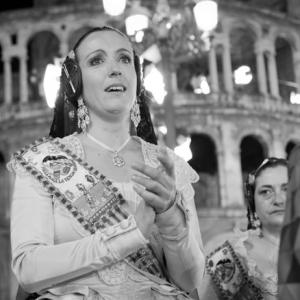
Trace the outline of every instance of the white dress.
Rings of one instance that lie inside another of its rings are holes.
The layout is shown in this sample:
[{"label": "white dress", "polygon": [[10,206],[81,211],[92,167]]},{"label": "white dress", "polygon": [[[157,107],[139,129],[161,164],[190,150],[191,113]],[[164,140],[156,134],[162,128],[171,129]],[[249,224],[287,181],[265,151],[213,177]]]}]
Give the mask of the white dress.
[{"label": "white dress", "polygon": [[[11,219],[12,264],[13,270],[21,286],[28,292],[37,292],[42,296],[38,299],[103,299],[107,300],[120,299],[181,299],[181,295],[174,295],[163,281],[155,282],[125,262],[124,258],[139,248],[145,246],[147,242],[136,225],[134,216],[107,230],[97,230],[96,234],[91,234],[85,230],[59,201],[49,195],[34,178],[23,169],[16,161],[12,160],[9,166],[16,174],[15,187],[13,197]],[[193,198],[194,194],[191,184],[199,179],[197,175],[187,163],[173,153],[169,151],[175,163],[176,181],[177,188],[183,195],[183,206],[187,214],[184,218],[181,211],[172,207],[155,221],[165,230],[159,230],[160,234],[152,235],[151,242],[162,248],[167,261],[170,279],[179,285],[188,286],[192,290],[199,287],[204,273],[204,258],[198,221]],[[119,182],[114,184],[128,202],[133,213],[142,199],[134,192],[131,182]],[[60,140],[71,151],[84,160],[84,151],[80,141],[75,134]],[[147,165],[155,166],[156,160],[157,146],[147,143],[139,138],[142,145],[144,160]]]}]

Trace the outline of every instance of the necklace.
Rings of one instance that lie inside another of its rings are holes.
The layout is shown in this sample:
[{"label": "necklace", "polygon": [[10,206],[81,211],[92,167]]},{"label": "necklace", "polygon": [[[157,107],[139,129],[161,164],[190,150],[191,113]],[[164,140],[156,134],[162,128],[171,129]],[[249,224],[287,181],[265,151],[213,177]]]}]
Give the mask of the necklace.
[{"label": "necklace", "polygon": [[130,141],[131,137],[130,135],[123,144],[116,150],[115,150],[103,143],[98,140],[89,134],[87,132],[87,137],[91,139],[94,142],[103,148],[111,152],[113,152],[113,156],[112,161],[113,165],[117,167],[122,167],[125,165],[125,161],[123,157],[119,155],[119,153],[127,144]]}]

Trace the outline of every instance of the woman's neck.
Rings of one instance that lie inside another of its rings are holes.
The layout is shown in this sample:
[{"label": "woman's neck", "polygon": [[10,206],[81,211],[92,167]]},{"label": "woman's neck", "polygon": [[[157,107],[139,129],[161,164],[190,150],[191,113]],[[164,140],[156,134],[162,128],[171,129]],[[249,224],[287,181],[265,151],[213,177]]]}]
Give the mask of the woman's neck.
[{"label": "woman's neck", "polygon": [[114,149],[118,148],[120,145],[126,141],[130,135],[129,130],[129,120],[125,120],[118,122],[109,122],[98,118],[96,119],[92,119],[87,132],[96,139],[110,147]]},{"label": "woman's neck", "polygon": [[273,226],[275,227],[264,227],[263,230],[263,236],[265,239],[266,240],[273,244],[277,246],[279,246],[280,236],[281,228],[277,226]]}]

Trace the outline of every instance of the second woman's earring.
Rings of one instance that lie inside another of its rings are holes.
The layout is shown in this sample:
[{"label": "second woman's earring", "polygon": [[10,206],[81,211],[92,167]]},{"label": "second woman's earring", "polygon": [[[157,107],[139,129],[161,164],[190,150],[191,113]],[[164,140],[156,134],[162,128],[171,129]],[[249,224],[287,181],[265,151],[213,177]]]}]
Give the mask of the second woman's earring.
[{"label": "second woman's earring", "polygon": [[90,119],[88,114],[88,110],[83,101],[82,97],[81,96],[78,100],[78,107],[77,111],[78,123],[78,127],[84,132],[86,132],[88,126],[90,122]]},{"label": "second woman's earring", "polygon": [[263,236],[262,228],[262,224],[256,212],[254,212],[253,220],[253,224],[256,231],[257,229],[258,235],[261,239]]},{"label": "second woman's earring", "polygon": [[137,101],[136,99],[131,109],[130,113],[130,117],[135,127],[136,128],[137,128],[141,120],[139,104],[138,105]]}]

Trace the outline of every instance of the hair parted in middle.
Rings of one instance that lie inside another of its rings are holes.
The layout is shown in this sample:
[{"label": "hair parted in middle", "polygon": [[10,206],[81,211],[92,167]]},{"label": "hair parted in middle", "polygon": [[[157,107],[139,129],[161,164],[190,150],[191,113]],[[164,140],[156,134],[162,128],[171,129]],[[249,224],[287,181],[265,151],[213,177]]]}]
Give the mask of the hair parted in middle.
[{"label": "hair parted in middle", "polygon": [[[80,37],[63,62],[62,67],[60,81],[60,87],[55,105],[54,116],[50,131],[50,136],[55,137],[63,137],[76,131],[78,132],[82,131],[77,127],[77,116],[76,112],[78,108],[78,100],[82,95],[82,73],[78,61],[76,51],[79,46],[85,39],[88,36],[94,32],[101,31],[112,31],[119,34],[131,42],[127,35],[126,35],[117,29],[109,26],[105,26],[101,27],[96,27],[89,30]],[[137,89],[136,94],[141,116],[141,120],[136,129],[136,134],[145,140],[152,143],[157,144],[157,139],[154,130],[148,106],[151,102],[152,94],[144,89],[143,84],[143,77],[142,68],[139,57],[133,48],[134,62],[134,66],[137,78]],[[68,117],[72,114],[72,118]]]},{"label": "hair parted in middle", "polygon": [[254,194],[255,194],[256,182],[257,177],[265,170],[269,168],[273,168],[279,166],[283,166],[287,167],[287,160],[282,158],[270,157],[265,159],[264,159],[262,163],[260,164],[258,168],[248,174],[248,175],[245,182],[245,193],[247,205],[247,211],[248,225],[247,229],[258,229],[261,225],[256,213]]}]

